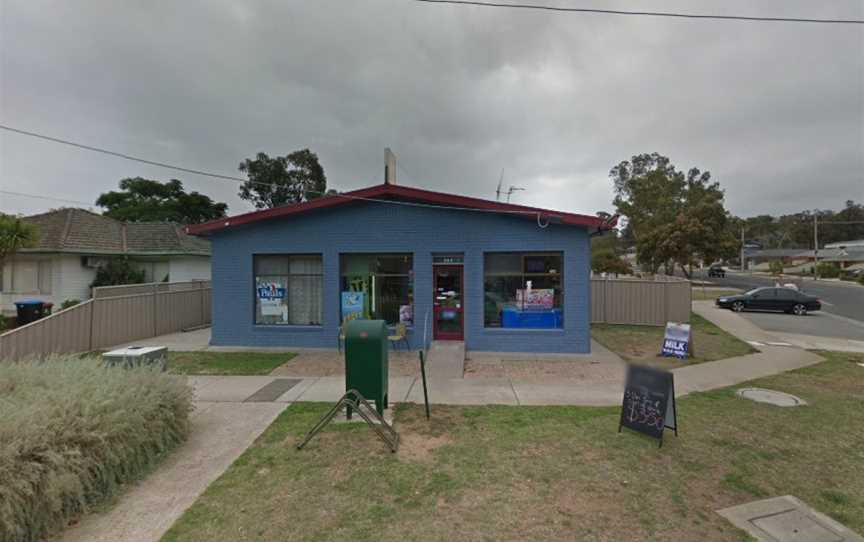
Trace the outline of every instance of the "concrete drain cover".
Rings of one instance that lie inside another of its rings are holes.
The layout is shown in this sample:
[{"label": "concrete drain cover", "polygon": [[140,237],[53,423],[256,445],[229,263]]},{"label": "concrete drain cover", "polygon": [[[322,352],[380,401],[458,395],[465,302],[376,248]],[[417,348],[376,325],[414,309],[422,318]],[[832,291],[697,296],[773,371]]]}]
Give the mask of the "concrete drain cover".
[{"label": "concrete drain cover", "polygon": [[770,404],[782,407],[791,407],[804,405],[808,404],[805,401],[793,395],[777,391],[758,388],[745,388],[737,391],[738,396],[758,402]]},{"label": "concrete drain cover", "polygon": [[736,526],[746,531],[758,540],[766,542],[864,542],[862,537],[830,518],[814,510],[795,497],[787,495],[719,510],[718,513]]}]

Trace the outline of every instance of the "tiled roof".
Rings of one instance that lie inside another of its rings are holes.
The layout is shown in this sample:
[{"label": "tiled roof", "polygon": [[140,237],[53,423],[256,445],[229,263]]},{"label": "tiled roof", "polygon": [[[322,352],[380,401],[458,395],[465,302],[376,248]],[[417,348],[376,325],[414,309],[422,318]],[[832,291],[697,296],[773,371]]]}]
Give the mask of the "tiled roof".
[{"label": "tiled roof", "polygon": [[33,224],[38,228],[40,235],[37,247],[23,250],[29,252],[62,252],[86,254],[114,254],[143,255],[147,254],[210,255],[210,245],[208,240],[190,236],[184,233],[184,226],[170,223],[125,223],[86,210],[74,208],[65,208],[22,218],[25,222]]}]

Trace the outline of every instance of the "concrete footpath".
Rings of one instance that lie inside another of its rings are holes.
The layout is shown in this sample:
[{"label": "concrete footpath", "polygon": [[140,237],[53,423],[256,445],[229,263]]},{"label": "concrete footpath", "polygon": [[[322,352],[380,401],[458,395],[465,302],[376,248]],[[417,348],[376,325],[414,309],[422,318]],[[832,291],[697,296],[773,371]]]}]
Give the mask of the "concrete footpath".
[{"label": "concrete footpath", "polygon": [[106,513],[86,515],[79,524],[67,528],[58,539],[67,542],[156,542],[214,480],[218,478],[273,421],[287,405],[283,403],[196,402],[191,418],[191,431],[189,439],[170,455],[153,473],[121,495],[118,501]]}]

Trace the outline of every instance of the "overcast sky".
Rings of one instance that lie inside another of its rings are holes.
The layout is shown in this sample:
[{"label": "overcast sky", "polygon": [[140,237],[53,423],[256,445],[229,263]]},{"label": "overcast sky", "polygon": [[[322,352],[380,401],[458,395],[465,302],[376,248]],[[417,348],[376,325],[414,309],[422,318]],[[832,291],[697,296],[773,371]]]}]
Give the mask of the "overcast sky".
[{"label": "overcast sky", "polygon": [[[382,182],[384,146],[391,146],[399,158],[398,183],[492,199],[502,167],[505,183],[527,189],[514,195],[513,202],[587,213],[612,209],[609,168],[634,154],[657,151],[670,157],[678,167],[709,169],[726,191],[728,208],[737,215],[792,212],[807,208],[839,209],[848,198],[864,202],[864,26],[704,21],[560,13],[422,4],[408,0],[204,1],[86,1],[0,0],[0,123],[157,160],[236,176],[239,161],[260,151],[276,155],[307,147],[318,153],[332,189],[348,190]],[[124,177],[179,178],[190,188],[229,203],[231,214],[249,210],[233,183],[169,171],[0,131],[0,189],[90,202]],[[570,6],[777,16],[864,18],[864,1],[647,1],[529,0]],[[0,194],[0,211],[27,214],[65,204]]]}]

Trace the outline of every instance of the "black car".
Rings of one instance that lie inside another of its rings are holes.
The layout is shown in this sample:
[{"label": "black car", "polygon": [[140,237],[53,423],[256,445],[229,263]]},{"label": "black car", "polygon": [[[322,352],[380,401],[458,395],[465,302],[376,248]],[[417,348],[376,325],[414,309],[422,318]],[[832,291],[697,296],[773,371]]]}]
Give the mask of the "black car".
[{"label": "black car", "polygon": [[709,267],[708,273],[708,277],[714,277],[725,278],[726,272],[724,268],[718,265],[713,265]]},{"label": "black car", "polygon": [[774,287],[764,287],[752,290],[740,295],[726,296],[719,297],[716,301],[717,306],[739,312],[746,310],[779,311],[801,315],[806,315],[808,311],[821,310],[821,304],[818,299],[790,288]]}]

